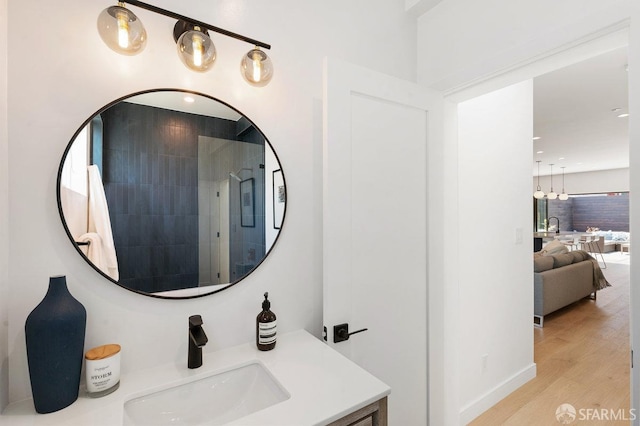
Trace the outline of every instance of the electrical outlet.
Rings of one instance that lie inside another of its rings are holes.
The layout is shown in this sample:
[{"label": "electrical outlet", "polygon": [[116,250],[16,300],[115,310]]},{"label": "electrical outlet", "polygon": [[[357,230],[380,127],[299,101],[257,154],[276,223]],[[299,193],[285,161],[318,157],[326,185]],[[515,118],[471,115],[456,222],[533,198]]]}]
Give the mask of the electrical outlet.
[{"label": "electrical outlet", "polygon": [[487,371],[488,365],[488,354],[484,354],[481,356],[482,364],[482,371],[483,373]]}]

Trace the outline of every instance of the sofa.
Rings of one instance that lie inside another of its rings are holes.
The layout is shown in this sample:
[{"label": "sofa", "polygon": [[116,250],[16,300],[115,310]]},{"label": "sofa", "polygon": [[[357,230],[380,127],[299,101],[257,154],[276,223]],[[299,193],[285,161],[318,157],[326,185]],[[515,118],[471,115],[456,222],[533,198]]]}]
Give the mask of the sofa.
[{"label": "sofa", "polygon": [[[619,251],[629,251],[624,248],[628,248],[630,243],[630,233],[628,232],[600,231],[589,231],[591,235],[590,239],[592,242],[585,244],[578,244],[578,240],[570,233],[560,234],[556,238],[568,245],[578,246],[594,254],[599,253],[597,254]],[[574,234],[578,236],[582,234]],[[574,241],[574,245],[570,243]]]},{"label": "sofa", "polygon": [[602,253],[608,253],[618,251],[620,246],[616,241],[610,240],[606,240],[604,236],[599,236],[597,240],[593,243],[597,246],[597,252]]},{"label": "sofa", "polygon": [[601,253],[606,253],[616,251],[624,251],[623,247],[628,247],[630,242],[630,232],[600,231],[596,231],[595,233],[598,237],[597,244],[599,249]]},{"label": "sofa", "polygon": [[564,251],[548,252],[543,251],[534,255],[534,325],[538,327],[544,327],[544,316],[586,297],[590,297],[595,300],[597,291],[609,285],[596,261],[588,252],[581,250],[576,250],[569,252],[563,247]]}]

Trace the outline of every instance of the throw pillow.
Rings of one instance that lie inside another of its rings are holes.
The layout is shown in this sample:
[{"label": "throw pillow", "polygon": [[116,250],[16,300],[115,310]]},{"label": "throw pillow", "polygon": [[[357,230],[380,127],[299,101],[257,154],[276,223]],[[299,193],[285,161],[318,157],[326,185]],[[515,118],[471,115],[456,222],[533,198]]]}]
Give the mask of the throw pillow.
[{"label": "throw pillow", "polygon": [[566,246],[561,242],[557,240],[553,240],[544,246],[542,252],[543,250],[544,255],[549,256],[559,254],[568,253],[568,250]]},{"label": "throw pillow", "polygon": [[575,258],[574,262],[581,262],[581,261],[589,259],[591,256],[586,251],[582,250],[575,250],[571,252]]},{"label": "throw pillow", "polygon": [[553,257],[549,256],[540,256],[534,258],[534,272],[542,272],[553,269],[554,265],[554,262]]},{"label": "throw pillow", "polygon": [[585,253],[587,253],[579,250],[575,250],[568,253],[570,254],[574,257],[573,263],[582,262],[580,261],[586,260]]},{"label": "throw pillow", "polygon": [[554,268],[557,268],[569,265],[573,263],[574,257],[574,256],[569,253],[565,253],[563,254],[558,254],[553,256],[552,255]]}]

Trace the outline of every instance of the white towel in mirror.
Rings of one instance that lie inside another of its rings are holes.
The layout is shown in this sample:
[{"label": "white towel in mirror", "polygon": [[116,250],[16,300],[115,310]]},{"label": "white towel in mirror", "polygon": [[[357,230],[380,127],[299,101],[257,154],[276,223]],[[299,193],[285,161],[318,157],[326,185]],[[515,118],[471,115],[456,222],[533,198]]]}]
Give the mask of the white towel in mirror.
[{"label": "white towel in mirror", "polygon": [[[93,253],[95,260],[88,254],[89,259],[106,274],[117,281],[119,277],[118,264],[107,202],[102,181],[98,167],[95,165],[88,166],[89,186],[89,226],[88,233],[81,236],[87,238],[93,238],[96,242],[89,239],[90,243],[88,253]],[[92,234],[96,234],[99,238],[89,237]],[[99,245],[99,247],[95,247],[94,244]]]}]

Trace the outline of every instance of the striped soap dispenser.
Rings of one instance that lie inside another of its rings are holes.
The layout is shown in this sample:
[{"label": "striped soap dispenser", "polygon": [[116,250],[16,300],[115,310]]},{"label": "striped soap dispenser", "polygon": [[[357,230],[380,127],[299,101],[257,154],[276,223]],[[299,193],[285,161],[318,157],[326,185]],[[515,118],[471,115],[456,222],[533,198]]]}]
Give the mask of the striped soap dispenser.
[{"label": "striped soap dispenser", "polygon": [[256,344],[258,349],[262,351],[268,351],[273,349],[276,344],[276,316],[270,309],[270,302],[268,299],[268,291],[263,294],[265,299],[262,304],[262,310],[257,317],[256,322]]}]

